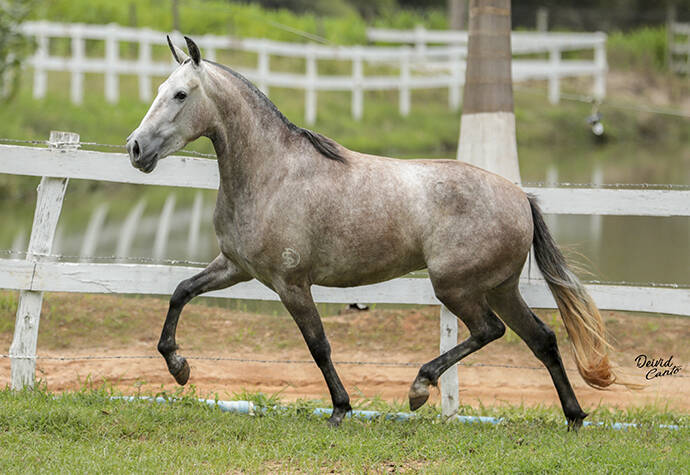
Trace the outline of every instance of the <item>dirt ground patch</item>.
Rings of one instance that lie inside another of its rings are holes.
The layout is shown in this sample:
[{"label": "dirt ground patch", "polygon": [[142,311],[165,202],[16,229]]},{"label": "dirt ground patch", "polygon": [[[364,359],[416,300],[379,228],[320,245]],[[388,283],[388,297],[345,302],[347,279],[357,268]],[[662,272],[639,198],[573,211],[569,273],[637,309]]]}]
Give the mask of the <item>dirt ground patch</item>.
[{"label": "dirt ground patch", "polygon": [[[97,384],[106,381],[124,392],[172,390],[177,388],[155,348],[167,307],[166,300],[151,298],[127,298],[105,295],[48,294],[45,298],[38,343],[39,355],[45,357],[74,356],[152,356],[148,359],[37,360],[37,375],[51,391],[78,389],[86,383]],[[329,400],[326,385],[290,317],[253,314],[196,304],[185,308],[178,330],[180,353],[188,357],[192,370],[190,381],[203,394],[227,399],[242,391],[276,393],[286,400],[321,398]],[[378,309],[362,312],[346,312],[323,319],[337,368],[351,396],[403,401],[420,364],[437,356],[439,330],[437,306],[403,310]],[[605,321],[617,347],[612,359],[630,380],[645,385],[642,391],[631,391],[620,387],[602,392],[589,388],[577,373],[561,321],[555,311],[540,311],[538,315],[556,331],[564,361],[577,395],[585,409],[602,404],[621,407],[632,407],[652,404],[686,412],[690,409],[690,374],[686,369],[689,356],[690,319],[614,312],[604,312]],[[506,336],[465,359],[459,369],[461,403],[474,406],[508,404],[541,405],[560,405],[548,373],[514,332],[507,332]],[[0,292],[0,346],[9,349],[16,310],[16,293]],[[681,369],[677,375],[646,380],[647,370],[635,368],[635,358],[641,354],[654,358],[672,359]],[[9,383],[10,361],[3,357],[0,361],[0,382]],[[384,366],[353,364],[348,362],[415,363],[409,366]],[[212,360],[202,357],[220,357],[226,359]],[[437,392],[431,401],[438,402]]]}]

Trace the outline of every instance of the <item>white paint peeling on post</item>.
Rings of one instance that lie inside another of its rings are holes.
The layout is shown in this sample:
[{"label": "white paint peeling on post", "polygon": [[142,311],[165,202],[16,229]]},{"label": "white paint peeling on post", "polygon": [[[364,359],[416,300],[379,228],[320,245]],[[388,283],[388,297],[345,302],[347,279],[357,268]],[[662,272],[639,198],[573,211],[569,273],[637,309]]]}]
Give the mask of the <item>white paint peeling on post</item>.
[{"label": "white paint peeling on post", "polygon": [[94,256],[99,240],[100,235],[104,224],[108,209],[108,203],[101,203],[93,212],[89,221],[82,243],[80,253],[80,257],[84,260]]},{"label": "white paint peeling on post", "polygon": [[174,193],[168,194],[168,196],[164,204],[160,217],[154,240],[153,252],[153,259],[160,260],[164,258],[166,253],[171,221],[174,211],[176,198]]},{"label": "white paint peeling on post", "polygon": [[199,241],[200,229],[203,207],[203,196],[200,191],[196,193],[192,209],[187,246],[187,256],[192,259],[197,258],[199,254]]},{"label": "white paint peeling on post", "polygon": [[138,224],[143,214],[146,204],[146,200],[142,199],[133,207],[123,224],[116,251],[116,256],[120,258],[125,258],[129,256],[132,244],[137,231]]},{"label": "white paint peeling on post", "polygon": [[[41,291],[21,290],[19,300],[12,343],[10,347],[11,369],[11,389],[33,388],[35,379],[35,364],[36,348],[42,303],[42,295]],[[65,192],[68,184],[68,178],[43,177],[39,185],[33,224],[26,260],[33,263],[34,268],[43,256],[51,253]],[[79,141],[79,135],[65,132],[51,132],[50,139],[51,149],[57,154],[62,149],[77,148]]]}]

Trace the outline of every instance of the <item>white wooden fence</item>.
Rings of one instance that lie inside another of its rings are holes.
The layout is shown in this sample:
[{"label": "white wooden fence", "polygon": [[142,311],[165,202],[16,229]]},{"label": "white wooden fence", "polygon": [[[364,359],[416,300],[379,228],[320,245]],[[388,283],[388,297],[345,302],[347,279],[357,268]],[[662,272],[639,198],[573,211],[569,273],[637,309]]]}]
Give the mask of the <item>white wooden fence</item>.
[{"label": "white wooden fence", "polygon": [[[61,262],[50,254],[65,192],[70,178],[138,184],[217,189],[219,180],[216,160],[174,156],[161,161],[154,172],[146,175],[134,169],[125,154],[84,151],[77,150],[78,136],[51,134],[51,148],[0,145],[0,173],[41,177],[27,259],[0,259],[0,288],[20,290],[20,294],[13,342],[10,349],[12,369],[12,387],[19,388],[34,384],[36,345],[43,292],[72,292],[170,295],[180,281],[198,272],[197,267],[145,264],[70,262]],[[690,190],[529,188],[525,190],[537,195],[545,213],[601,215],[690,216]],[[600,308],[686,315],[690,315],[690,288],[678,288],[596,284],[586,286]],[[316,302],[351,303],[439,304],[428,279],[406,277],[378,284],[343,289],[314,286],[313,293]],[[275,293],[255,280],[206,294],[211,297],[268,300],[279,300]],[[555,308],[555,302],[540,276],[525,274],[519,286],[527,302],[536,308]],[[454,401],[457,409],[458,387],[442,387],[443,401]],[[442,332],[442,347],[449,347],[449,336]],[[444,410],[453,407],[444,402]]]},{"label": "white wooden fence", "polygon": [[[460,106],[465,75],[466,33],[464,42],[454,39],[443,46],[429,46],[419,43],[415,49],[406,45],[392,47],[370,46],[329,46],[314,44],[276,42],[271,40],[209,35],[194,37],[205,58],[215,60],[219,50],[234,50],[254,53],[258,56],[256,69],[235,68],[268,94],[271,86],[305,90],[305,123],[312,124],[317,118],[317,91],[346,91],[351,93],[351,114],[356,119],[363,117],[364,91],[381,90],[397,90],[399,95],[399,112],[405,116],[410,113],[412,89],[448,88],[448,106],[455,110]],[[23,24],[24,33],[36,39],[37,49],[28,62],[34,69],[33,95],[42,98],[47,92],[47,72],[52,71],[71,72],[71,100],[81,104],[84,94],[84,74],[89,73],[103,74],[105,79],[105,98],[111,102],[119,101],[119,75],[135,75],[138,79],[139,99],[150,102],[152,95],[152,77],[168,76],[175,66],[171,59],[165,62],[155,61],[152,55],[152,45],[166,45],[165,33],[145,29],[138,29],[116,25],[67,24],[44,22],[28,22]],[[549,60],[517,59],[513,62],[513,80],[541,79],[549,81],[549,99],[554,103],[559,101],[561,77],[591,76],[595,77],[593,93],[596,98],[604,97],[606,71],[605,34],[588,35],[543,33],[533,37],[514,32],[514,53],[549,53]],[[298,58],[305,61],[305,74],[270,70],[272,56]],[[318,60],[351,62],[351,75],[325,75],[318,72]],[[71,46],[71,56],[53,56],[50,52],[51,38],[69,38]],[[563,50],[594,49],[594,61],[565,60],[560,56]],[[105,42],[105,56],[97,58],[86,56],[86,40],[100,40]],[[398,72],[393,75],[365,75],[365,64],[383,64]],[[138,44],[138,58],[134,60],[121,58],[119,54],[121,42]],[[426,32],[425,35],[434,35],[440,32]]]},{"label": "white wooden fence", "polygon": [[[606,76],[608,69],[606,54],[606,34],[602,32],[588,33],[570,33],[522,31],[513,31],[511,35],[511,46],[513,55],[512,68],[512,78],[514,82],[530,80],[548,80],[548,96],[551,103],[556,104],[560,99],[560,82],[563,77],[593,76],[592,96],[600,101],[606,95]],[[402,30],[373,28],[367,29],[367,37],[371,41],[414,45],[415,51],[422,56],[434,45],[466,46],[468,41],[468,31],[446,30],[427,30],[421,25],[412,30]],[[593,50],[593,60],[572,59],[563,59],[563,51]],[[520,55],[543,54],[548,54],[548,60],[540,59],[519,59]]]},{"label": "white wooden fence", "polygon": [[685,23],[671,22],[669,25],[669,50],[671,63],[670,65],[673,72],[686,74],[690,75],[690,23]]}]

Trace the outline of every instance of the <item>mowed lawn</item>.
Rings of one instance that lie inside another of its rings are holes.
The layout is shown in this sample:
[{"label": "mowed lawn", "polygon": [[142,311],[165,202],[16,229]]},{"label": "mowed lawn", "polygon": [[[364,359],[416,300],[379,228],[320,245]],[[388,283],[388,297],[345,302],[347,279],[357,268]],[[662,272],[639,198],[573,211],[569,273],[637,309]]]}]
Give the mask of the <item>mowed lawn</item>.
[{"label": "mowed lawn", "polygon": [[[197,402],[193,393],[188,393],[173,403],[162,404],[145,401],[129,402],[111,399],[110,391],[87,389],[79,392],[54,395],[41,390],[16,393],[6,389],[0,392],[0,473],[7,473],[351,473],[644,473],[687,473],[690,466],[690,431],[687,427],[687,417],[650,409],[622,412],[598,408],[589,420],[639,422],[640,428],[620,430],[602,427],[585,427],[577,433],[567,432],[558,410],[521,408],[483,409],[479,413],[505,417],[506,421],[498,425],[441,422],[435,408],[427,408],[417,420],[403,421],[347,419],[338,429],[330,428],[324,418],[310,415],[319,402],[294,402],[285,409],[253,416],[225,413]],[[392,410],[398,409],[378,401],[358,401],[360,406]],[[246,394],[239,396],[272,406],[276,401]],[[686,424],[678,430],[659,428],[658,423]]]}]

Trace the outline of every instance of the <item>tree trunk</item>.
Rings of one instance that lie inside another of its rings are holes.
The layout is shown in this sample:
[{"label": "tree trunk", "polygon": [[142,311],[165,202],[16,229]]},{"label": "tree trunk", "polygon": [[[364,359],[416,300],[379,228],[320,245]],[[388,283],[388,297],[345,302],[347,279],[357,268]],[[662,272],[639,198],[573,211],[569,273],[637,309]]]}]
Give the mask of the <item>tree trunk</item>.
[{"label": "tree trunk", "polygon": [[516,182],[520,181],[516,143],[511,70],[511,20],[510,0],[470,0],[470,15],[467,63],[463,110],[457,159],[482,167]]},{"label": "tree trunk", "polygon": [[448,0],[448,22],[450,30],[463,30],[466,28],[467,14],[467,4],[468,0]]}]

